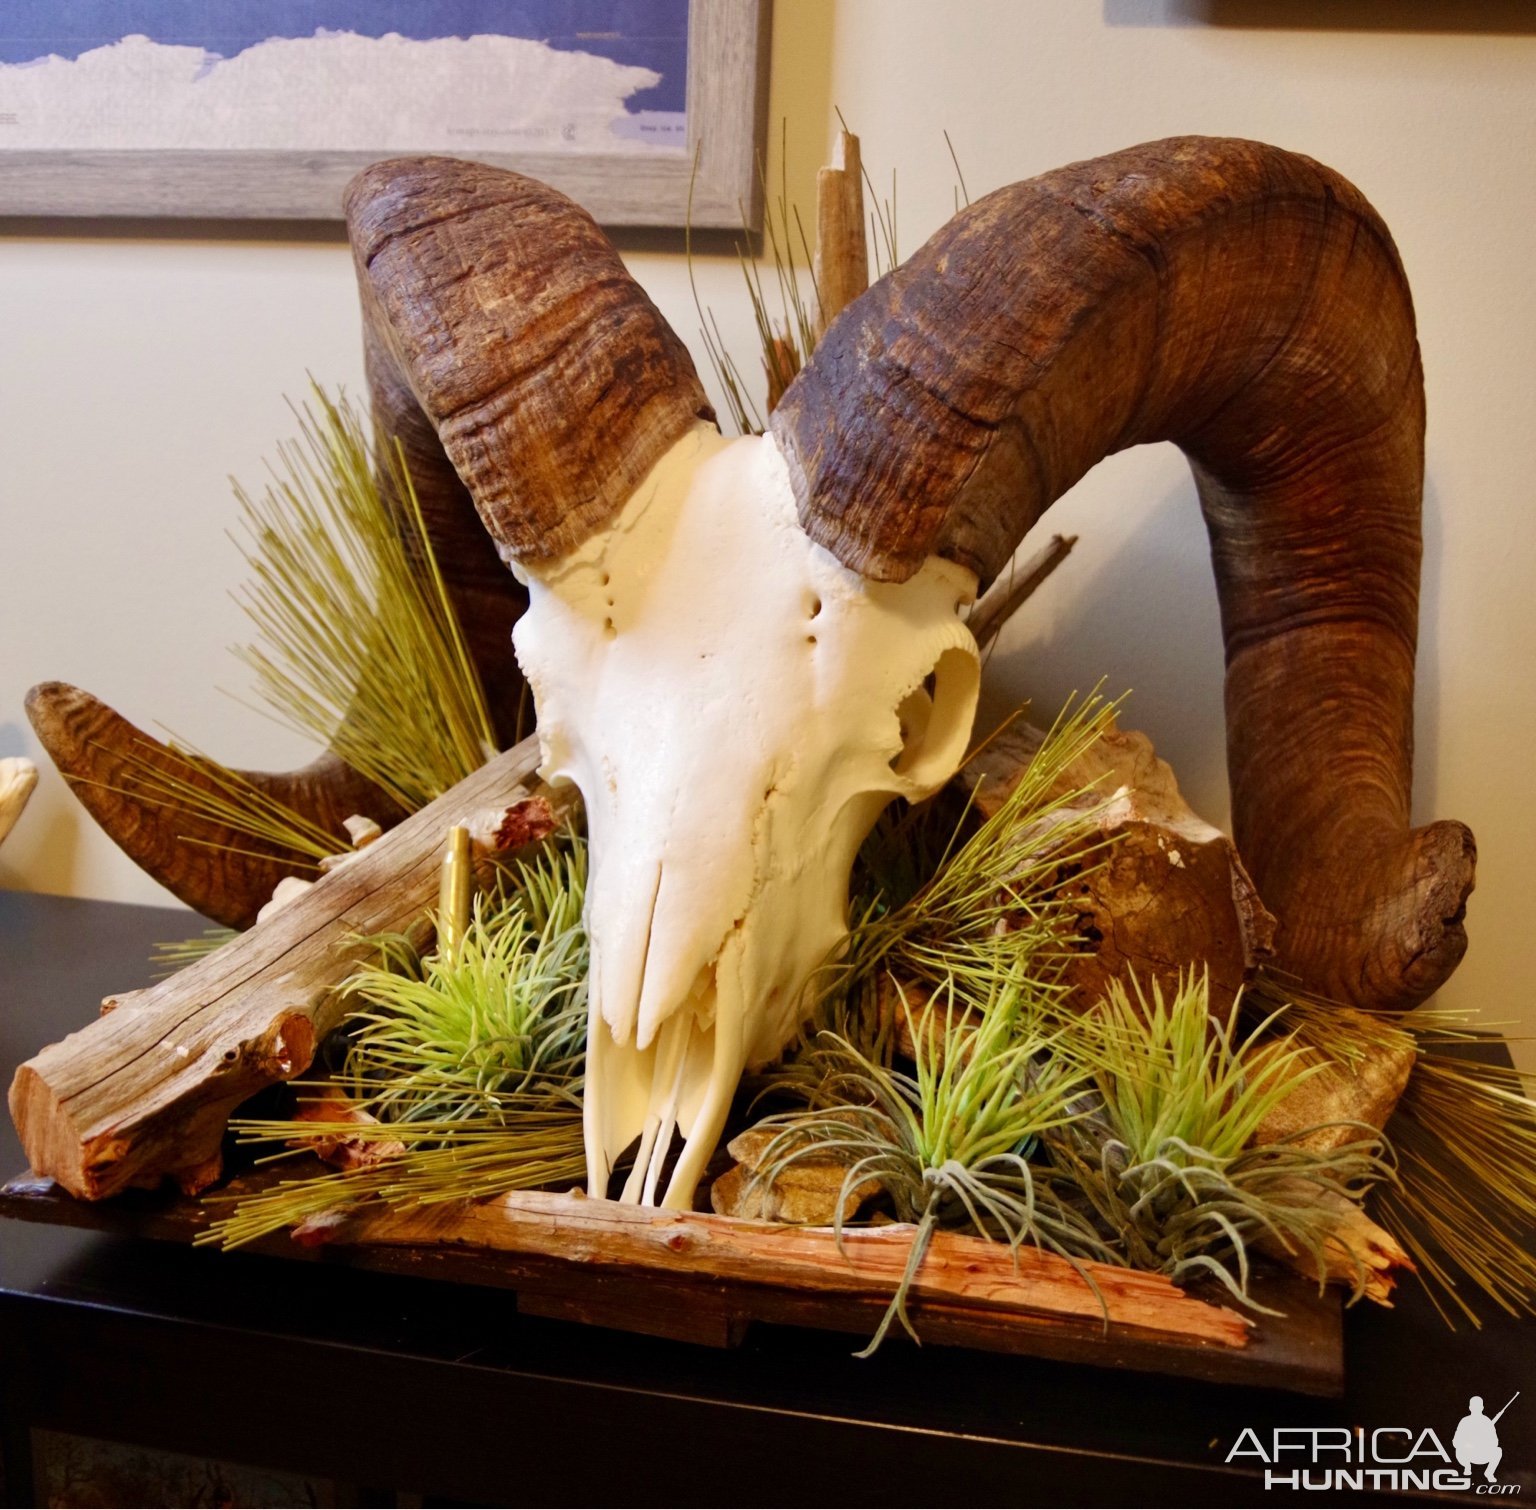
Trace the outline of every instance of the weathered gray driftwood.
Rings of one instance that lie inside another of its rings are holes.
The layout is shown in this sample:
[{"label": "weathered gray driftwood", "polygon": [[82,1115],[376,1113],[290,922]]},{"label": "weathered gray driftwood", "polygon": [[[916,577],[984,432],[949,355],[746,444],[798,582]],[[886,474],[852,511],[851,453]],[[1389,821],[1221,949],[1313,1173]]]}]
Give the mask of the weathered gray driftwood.
[{"label": "weathered gray driftwood", "polygon": [[437,897],[441,849],[449,827],[466,822],[491,844],[510,808],[527,798],[538,757],[535,740],[508,751],[316,882],[304,895],[224,947],[159,984],[104,1003],[104,1015],[19,1067],[10,1091],[10,1109],[31,1167],[82,1198],[97,1199],[132,1185],[155,1185],[168,1174],[192,1190],[218,1177],[220,1139],[233,1108],[264,1086],[305,1072],[323,1035],[341,1018],[337,989],[352,963],[371,953],[366,936],[415,926]]}]

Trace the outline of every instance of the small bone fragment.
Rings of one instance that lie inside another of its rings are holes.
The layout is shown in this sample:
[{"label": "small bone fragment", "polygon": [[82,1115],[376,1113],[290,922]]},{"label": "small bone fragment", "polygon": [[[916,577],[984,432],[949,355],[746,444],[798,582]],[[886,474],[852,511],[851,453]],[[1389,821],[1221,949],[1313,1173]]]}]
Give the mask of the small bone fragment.
[{"label": "small bone fragment", "polygon": [[739,1162],[716,1179],[711,1188],[711,1205],[718,1215],[798,1225],[828,1226],[836,1220],[841,1196],[841,1220],[850,1220],[863,1202],[878,1194],[882,1188],[879,1179],[864,1179],[843,1193],[850,1164],[830,1149],[825,1156],[809,1154],[797,1158],[770,1178],[762,1174],[761,1165],[772,1144],[783,1134],[783,1128],[758,1126],[746,1130],[731,1141],[727,1152]]},{"label": "small bone fragment", "polygon": [[[1307,1075],[1268,1112],[1254,1135],[1254,1142],[1262,1145],[1293,1138],[1300,1146],[1324,1153],[1366,1136],[1359,1123],[1380,1131],[1389,1119],[1408,1082],[1417,1054],[1413,1036],[1401,1030],[1391,1048],[1381,1052],[1363,1053],[1351,1061],[1304,1047],[1294,1065],[1299,1072],[1320,1062],[1325,1066]],[[1351,1020],[1364,1021],[1364,1015],[1351,1008],[1339,1007],[1335,1015],[1346,1033]],[[1285,1052],[1284,1044],[1259,1048],[1254,1056],[1256,1071],[1266,1055]],[[1381,1024],[1371,1022],[1373,1040],[1381,1035]]]},{"label": "small bone fragment", "polygon": [[355,849],[362,849],[378,839],[383,831],[380,825],[373,819],[364,815],[354,814],[344,819],[344,825]]},{"label": "small bone fragment", "polygon": [[258,912],[256,920],[258,924],[267,921],[307,892],[315,883],[311,880],[295,876],[286,876],[277,883],[271,898]]},{"label": "small bone fragment", "polygon": [[23,757],[7,757],[0,760],[0,842],[3,842],[19,818],[37,782],[37,768],[33,762]]}]

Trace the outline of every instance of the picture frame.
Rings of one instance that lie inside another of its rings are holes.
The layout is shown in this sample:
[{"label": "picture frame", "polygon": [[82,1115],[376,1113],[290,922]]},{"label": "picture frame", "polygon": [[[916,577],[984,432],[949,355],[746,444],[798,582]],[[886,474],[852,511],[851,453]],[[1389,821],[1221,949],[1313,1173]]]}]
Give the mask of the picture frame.
[{"label": "picture frame", "polygon": [[[681,227],[759,230],[762,210],[759,156],[765,134],[771,0],[687,0],[686,143],[681,150],[637,152],[479,151],[423,145],[415,150],[444,151],[524,172],[564,191],[607,227]],[[5,146],[6,101],[0,96],[0,216],[328,221],[341,218],[341,192],[351,177],[368,163],[409,151],[397,145],[377,150],[157,149]]]}]

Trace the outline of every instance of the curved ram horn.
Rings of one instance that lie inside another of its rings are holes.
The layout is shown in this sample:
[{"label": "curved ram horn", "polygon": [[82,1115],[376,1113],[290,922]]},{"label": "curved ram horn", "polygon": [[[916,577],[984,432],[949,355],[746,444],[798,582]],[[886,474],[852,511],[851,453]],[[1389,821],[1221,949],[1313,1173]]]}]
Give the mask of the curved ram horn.
[{"label": "curved ram horn", "polygon": [[1314,988],[1365,1006],[1406,1009],[1431,993],[1460,961],[1476,851],[1469,830],[1454,821],[1409,829],[1423,442],[1422,378],[1407,280],[1386,227],[1355,188],[1312,160],[1250,142],[1185,137],[1134,148],[998,191],[961,212],[908,262],[843,311],[773,413],[772,428],[789,460],[802,526],[846,565],[878,580],[905,580],[934,552],[994,578],[1040,514],[1103,456],[1144,441],[1173,440],[1190,458],[1211,538],[1225,636],[1227,725],[1236,840],[1267,904],[1283,921],[1282,960]]},{"label": "curved ram horn", "polygon": [[[145,784],[145,765],[214,790],[193,766],[84,691],[57,681],[34,687],[27,697],[27,714],[42,744],[83,805],[126,854],[183,901],[220,924],[248,927],[280,879],[294,872],[293,856],[267,848],[246,834],[131,795]],[[403,816],[390,797],[329,753],[297,771],[281,775],[242,771],[243,778],[269,797],[303,814],[322,830],[338,836],[337,850],[346,848],[344,819],[358,813],[388,826]]]},{"label": "curved ram horn", "polygon": [[515,173],[452,159],[427,157],[385,161],[362,171],[347,188],[346,211],[370,338],[409,385],[505,557],[534,561],[552,559],[573,549],[611,519],[660,457],[698,421],[715,418],[687,352],[590,216],[556,190]]},{"label": "curved ram horn", "polygon": [[[398,442],[441,578],[481,684],[499,746],[509,748],[529,730],[518,726],[524,710],[523,679],[511,647],[512,627],[527,605],[527,592],[506,567],[478,517],[470,495],[444,451],[433,424],[423,412],[374,326],[364,321],[365,362],[375,443],[381,450]],[[385,498],[394,505],[395,474],[391,468],[379,467],[376,479]],[[415,541],[414,531],[403,538]]]}]

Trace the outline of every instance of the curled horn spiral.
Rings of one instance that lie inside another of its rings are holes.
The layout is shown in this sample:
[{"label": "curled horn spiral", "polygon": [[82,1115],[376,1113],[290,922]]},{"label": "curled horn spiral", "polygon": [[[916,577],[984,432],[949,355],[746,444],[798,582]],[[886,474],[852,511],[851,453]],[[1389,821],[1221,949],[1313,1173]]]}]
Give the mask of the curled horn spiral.
[{"label": "curled horn spiral", "polygon": [[1391,235],[1356,188],[1310,159],[1248,141],[1179,137],[1078,164],[996,192],[960,213],[912,258],[843,311],[778,406],[771,425],[790,461],[803,527],[847,565],[879,580],[903,580],[935,551],[995,577],[1032,523],[1101,457],[1144,441],[1172,440],[1189,456],[1210,535],[1225,638],[1228,748],[1236,840],[1267,904],[1282,919],[1281,959],[1315,989],[1366,1006],[1406,1009],[1428,996],[1459,963],[1476,852],[1470,831],[1454,821],[1409,827],[1424,424],[1422,379],[1409,289]]}]

